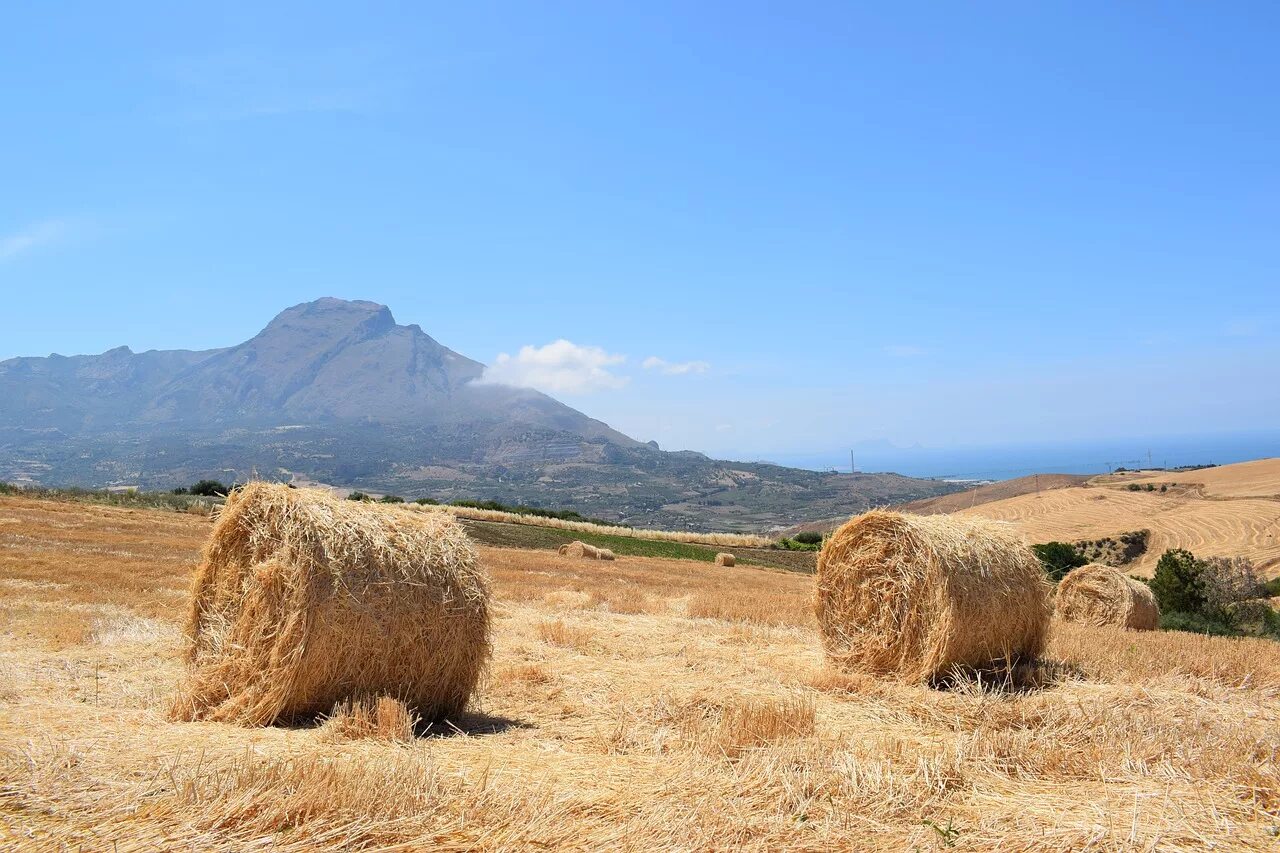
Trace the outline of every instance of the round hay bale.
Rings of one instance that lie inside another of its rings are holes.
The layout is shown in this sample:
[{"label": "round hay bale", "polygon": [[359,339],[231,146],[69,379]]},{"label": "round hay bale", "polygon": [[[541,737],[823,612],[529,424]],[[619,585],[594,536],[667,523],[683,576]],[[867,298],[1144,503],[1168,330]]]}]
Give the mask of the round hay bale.
[{"label": "round hay bale", "polygon": [[719,566],[734,567],[736,562],[734,554],[722,552],[716,554],[715,560],[715,564]]},{"label": "round hay bale", "polygon": [[978,669],[1037,657],[1045,645],[1052,609],[1041,563],[1010,526],[982,518],[941,515],[921,516],[873,510],[852,519],[827,538],[817,560],[816,613],[827,658],[839,668],[922,683],[961,669]]},{"label": "round hay bale", "polygon": [[258,726],[326,713],[340,701],[384,695],[394,696],[428,720],[461,712],[482,674],[490,653],[489,585],[470,540],[452,517],[338,499],[324,491],[253,482],[227,497],[195,575],[187,629],[189,670],[170,711],[175,719],[224,721]]},{"label": "round hay bale", "polygon": [[595,546],[579,541],[574,542],[563,545],[558,549],[558,553],[563,556],[567,556],[592,559],[601,559],[600,554],[600,550]]},{"label": "round hay bale", "polygon": [[1129,577],[1113,567],[1099,564],[1091,564],[1073,570],[1067,574],[1059,584],[1056,597],[1056,611],[1063,620],[1099,626],[1110,626],[1140,630],[1152,630],[1158,627],[1160,612],[1154,594],[1147,584]]}]

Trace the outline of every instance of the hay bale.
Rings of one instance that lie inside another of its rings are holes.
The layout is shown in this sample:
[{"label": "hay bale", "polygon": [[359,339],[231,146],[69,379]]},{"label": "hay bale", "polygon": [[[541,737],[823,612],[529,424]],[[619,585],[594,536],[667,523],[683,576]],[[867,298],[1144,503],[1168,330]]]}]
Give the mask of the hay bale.
[{"label": "hay bale", "polygon": [[[567,556],[592,559],[602,559],[601,555],[601,550],[595,546],[579,541],[575,541],[559,547],[558,553],[563,556]],[[610,556],[604,559],[614,559],[611,551]]]},{"label": "hay bale", "polygon": [[485,667],[490,651],[489,583],[462,528],[448,514],[427,514],[335,498],[327,492],[253,482],[229,496],[213,530],[196,573],[187,628],[189,670],[171,709],[173,718],[259,725],[318,716],[343,701],[390,694],[427,719],[456,714],[466,705]]},{"label": "hay bale", "polygon": [[1148,585],[1125,575],[1113,567],[1099,564],[1091,564],[1073,570],[1065,576],[1059,585],[1056,597],[1056,611],[1063,620],[1099,626],[1110,626],[1140,630],[1153,630],[1159,626],[1159,608],[1154,595]]},{"label": "hay bale", "polygon": [[734,567],[736,562],[734,554],[722,552],[716,554],[715,560],[715,564],[719,566]]},{"label": "hay bale", "polygon": [[874,510],[850,520],[827,539],[817,560],[816,613],[827,659],[839,668],[923,683],[961,668],[981,668],[1038,656],[1044,648],[1052,610],[1041,564],[1029,547],[1008,525],[986,519],[943,515],[921,516]]},{"label": "hay bale", "polygon": [[611,561],[615,560],[615,554],[609,549],[601,548],[597,550],[597,558],[601,560],[606,560]]}]

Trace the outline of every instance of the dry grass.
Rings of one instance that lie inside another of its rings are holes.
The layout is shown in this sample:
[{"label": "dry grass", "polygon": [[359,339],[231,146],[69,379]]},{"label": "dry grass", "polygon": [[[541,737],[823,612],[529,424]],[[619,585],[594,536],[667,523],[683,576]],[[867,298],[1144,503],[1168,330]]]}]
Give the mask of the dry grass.
[{"label": "dry grass", "polygon": [[[1013,691],[963,684],[946,691],[827,671],[812,624],[774,626],[684,615],[695,596],[751,592],[784,611],[812,596],[813,578],[742,568],[729,572],[705,564],[623,557],[609,564],[570,563],[548,553],[481,549],[495,592],[494,669],[475,710],[413,740],[333,739],[324,727],[246,729],[219,723],[170,723],[163,716],[167,688],[180,673],[182,591],[209,524],[187,516],[0,499],[0,516],[22,521],[0,527],[0,582],[0,628],[0,849],[213,850],[568,849],[1151,850],[1270,850],[1280,820],[1280,644],[1157,632],[1125,633],[1066,623],[1054,625],[1043,689]],[[28,615],[82,615],[89,627],[82,644],[53,648]],[[544,642],[542,625],[556,622],[591,635],[585,649]],[[640,590],[649,611],[614,613],[607,597]]]},{"label": "dry grass", "polygon": [[421,718],[401,700],[388,696],[381,696],[374,699],[348,699],[339,703],[323,723],[321,735],[333,740],[371,739],[388,741],[411,742]]},{"label": "dry grass", "polygon": [[826,539],[818,559],[816,614],[828,658],[839,667],[918,682],[949,676],[959,669],[987,668],[1037,658],[1044,647],[1052,609],[1041,563],[1011,527],[985,520],[944,515],[923,516],[873,510],[851,520]]},{"label": "dry grass", "polygon": [[651,540],[722,546],[769,547],[774,541],[766,537],[749,534],[723,533],[704,533],[685,531],[667,531],[606,525],[475,508],[444,505],[407,504],[408,508],[422,512],[446,512],[460,518],[547,527],[574,532],[593,533]]},{"label": "dry grass", "polygon": [[[1147,553],[1123,569],[1126,573],[1150,577],[1160,556],[1169,548],[1185,548],[1200,556],[1244,556],[1266,575],[1273,576],[1280,572],[1280,460],[1273,459],[1197,471],[1171,473],[1157,477],[1138,473],[1129,477],[1098,478],[1088,487],[1065,488],[982,504],[961,512],[1011,522],[1032,542],[1067,541],[1099,538],[1133,530],[1150,529]],[[1177,487],[1169,492],[1128,491],[1122,483],[1149,481],[1156,485],[1176,481]]]}]

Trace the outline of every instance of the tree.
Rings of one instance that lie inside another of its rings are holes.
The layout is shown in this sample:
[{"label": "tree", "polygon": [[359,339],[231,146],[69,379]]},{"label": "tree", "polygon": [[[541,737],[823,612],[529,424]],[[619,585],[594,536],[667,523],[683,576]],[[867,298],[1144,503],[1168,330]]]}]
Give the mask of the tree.
[{"label": "tree", "polygon": [[1033,545],[1032,549],[1040,560],[1048,577],[1055,582],[1061,580],[1071,569],[1085,565],[1089,561],[1070,543],[1055,541],[1047,543]]},{"label": "tree", "polygon": [[227,495],[231,491],[228,487],[219,481],[210,479],[203,479],[190,486],[189,493],[193,495],[208,497],[222,497]]},{"label": "tree", "polygon": [[1179,612],[1191,614],[1204,614],[1208,606],[1204,573],[1204,564],[1186,549],[1169,549],[1160,557],[1150,586],[1163,613]]}]

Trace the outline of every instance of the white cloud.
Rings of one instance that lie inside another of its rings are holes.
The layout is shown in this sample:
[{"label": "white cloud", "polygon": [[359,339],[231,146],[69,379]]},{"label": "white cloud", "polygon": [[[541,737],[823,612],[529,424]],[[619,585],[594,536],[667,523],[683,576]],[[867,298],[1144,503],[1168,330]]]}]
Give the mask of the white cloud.
[{"label": "white cloud", "polygon": [[892,356],[902,358],[908,358],[921,356],[925,354],[926,350],[918,346],[903,344],[888,345],[884,347],[884,351]]},{"label": "white cloud", "polygon": [[711,367],[706,361],[693,361],[678,363],[669,362],[656,356],[651,356],[642,361],[642,367],[646,370],[657,370],[666,375],[682,375],[694,373],[704,373]]},{"label": "white cloud", "polygon": [[67,223],[61,220],[50,220],[31,225],[24,229],[0,237],[0,261],[6,261],[27,252],[58,241],[64,237],[68,231]]},{"label": "white cloud", "polygon": [[548,393],[583,394],[622,388],[629,382],[629,378],[615,374],[607,368],[625,362],[625,355],[611,354],[599,347],[577,345],[563,338],[541,347],[523,346],[515,356],[503,353],[485,371],[479,382],[485,384],[500,384],[534,388]]}]

